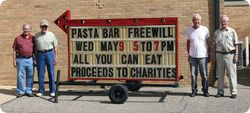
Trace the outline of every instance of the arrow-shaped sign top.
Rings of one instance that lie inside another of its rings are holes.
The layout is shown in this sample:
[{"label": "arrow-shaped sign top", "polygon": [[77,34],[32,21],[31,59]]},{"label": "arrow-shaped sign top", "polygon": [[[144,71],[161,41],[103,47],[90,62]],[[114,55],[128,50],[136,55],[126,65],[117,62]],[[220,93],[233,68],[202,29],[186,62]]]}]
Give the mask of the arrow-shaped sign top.
[{"label": "arrow-shaped sign top", "polygon": [[176,17],[154,18],[136,18],[118,19],[81,19],[71,20],[70,15],[70,10],[66,10],[63,14],[54,21],[54,23],[66,33],[68,34],[69,30],[70,27],[73,26],[77,27],[78,26],[137,26],[154,25],[162,25],[167,24],[165,25],[170,25],[172,24],[177,26],[177,19]]},{"label": "arrow-shaped sign top", "polygon": [[67,25],[68,20],[70,20],[70,10],[68,10],[65,12],[53,22],[66,33],[68,32],[68,28],[69,28]]}]

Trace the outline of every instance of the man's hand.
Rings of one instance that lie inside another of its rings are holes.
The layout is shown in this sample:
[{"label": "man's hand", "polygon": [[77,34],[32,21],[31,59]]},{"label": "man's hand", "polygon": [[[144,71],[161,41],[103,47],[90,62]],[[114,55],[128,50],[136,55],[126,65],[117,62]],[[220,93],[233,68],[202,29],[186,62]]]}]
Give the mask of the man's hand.
[{"label": "man's hand", "polygon": [[35,67],[37,64],[36,59],[35,58],[33,62]]},{"label": "man's hand", "polygon": [[191,57],[192,56],[188,55],[188,62],[191,63]]},{"label": "man's hand", "polygon": [[13,65],[16,69],[16,60],[13,60]]},{"label": "man's hand", "polygon": [[233,62],[236,63],[238,62],[238,54],[234,54]]},{"label": "man's hand", "polygon": [[16,69],[16,51],[17,50],[13,49],[13,65]]},{"label": "man's hand", "polygon": [[54,61],[54,65],[58,64],[57,63],[57,56]]}]

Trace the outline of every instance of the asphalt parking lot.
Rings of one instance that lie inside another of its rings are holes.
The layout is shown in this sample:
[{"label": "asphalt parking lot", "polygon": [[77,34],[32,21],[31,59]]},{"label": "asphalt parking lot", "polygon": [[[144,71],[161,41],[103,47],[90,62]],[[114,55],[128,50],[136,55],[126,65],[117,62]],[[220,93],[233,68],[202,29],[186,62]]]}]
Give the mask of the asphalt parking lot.
[{"label": "asphalt parking lot", "polygon": [[59,103],[53,103],[53,99],[47,95],[40,97],[29,97],[25,96],[20,98],[15,98],[14,92],[15,90],[13,88],[7,89],[0,88],[0,95],[3,99],[4,95],[10,100],[1,103],[0,107],[4,113],[10,113],[246,113],[250,108],[250,84],[250,80],[249,70],[242,70],[246,72],[238,71],[238,96],[235,100],[230,98],[229,88],[225,89],[225,97],[217,98],[213,97],[217,94],[217,89],[212,87],[209,88],[210,97],[203,97],[199,87],[199,96],[193,97],[189,97],[190,89],[189,87],[170,88],[148,87],[143,88],[138,92],[130,92],[128,100],[123,104],[114,104],[110,102],[108,95],[108,91],[104,89],[95,88],[86,90],[81,92],[77,91],[68,90],[59,92],[63,95],[59,95]]}]

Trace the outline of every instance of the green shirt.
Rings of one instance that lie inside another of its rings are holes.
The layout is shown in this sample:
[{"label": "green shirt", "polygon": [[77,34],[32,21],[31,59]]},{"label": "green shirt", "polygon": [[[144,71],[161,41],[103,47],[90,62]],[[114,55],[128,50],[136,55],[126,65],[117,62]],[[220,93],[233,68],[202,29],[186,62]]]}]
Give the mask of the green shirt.
[{"label": "green shirt", "polygon": [[35,35],[35,40],[36,50],[49,50],[54,48],[58,46],[58,42],[55,36],[52,32],[46,31],[45,33],[39,32]]}]

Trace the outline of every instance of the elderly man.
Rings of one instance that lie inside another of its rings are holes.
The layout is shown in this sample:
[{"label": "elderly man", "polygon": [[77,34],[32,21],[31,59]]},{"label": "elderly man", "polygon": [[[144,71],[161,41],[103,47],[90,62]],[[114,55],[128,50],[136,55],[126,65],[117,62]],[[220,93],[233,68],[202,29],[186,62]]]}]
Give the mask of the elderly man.
[{"label": "elderly man", "polygon": [[[30,34],[31,28],[28,24],[24,24],[22,27],[23,33],[15,38],[13,45],[13,66],[17,68],[17,89],[16,87],[17,94],[17,98],[21,97],[25,94],[30,97],[33,97],[33,91],[32,93],[33,83],[33,67],[34,59],[33,61],[34,45],[34,37]],[[26,74],[26,89],[24,92],[24,80]]]},{"label": "elderly man", "polygon": [[218,77],[218,94],[214,97],[220,97],[224,96],[224,80],[225,70],[227,74],[227,75],[229,79],[230,86],[231,98],[236,98],[237,96],[237,80],[236,63],[238,60],[238,47],[237,49],[238,37],[236,31],[232,28],[228,26],[229,22],[229,18],[226,15],[222,15],[220,19],[220,29],[216,30],[214,34],[214,39],[213,39],[216,49],[216,73]]},{"label": "elderly man", "polygon": [[196,96],[198,91],[197,88],[197,81],[198,69],[199,69],[201,77],[202,77],[202,88],[203,94],[205,97],[209,97],[208,88],[207,69],[207,64],[209,61],[208,49],[207,44],[209,36],[209,32],[207,28],[207,27],[200,25],[201,20],[201,16],[198,14],[194,14],[192,18],[193,26],[187,28],[187,30],[185,36],[187,40],[187,50],[189,57],[188,59],[190,64],[191,78],[191,83],[192,93],[189,95],[192,97]]},{"label": "elderly man", "polygon": [[54,64],[58,63],[57,62],[57,50],[58,42],[55,36],[52,32],[48,31],[49,23],[47,20],[42,20],[40,26],[41,31],[36,34],[35,37],[36,50],[37,62],[38,77],[39,85],[39,89],[37,95],[38,96],[42,96],[44,92],[44,83],[45,65],[46,65],[48,73],[49,83],[49,88],[50,96],[55,96],[55,88],[54,69]]}]

